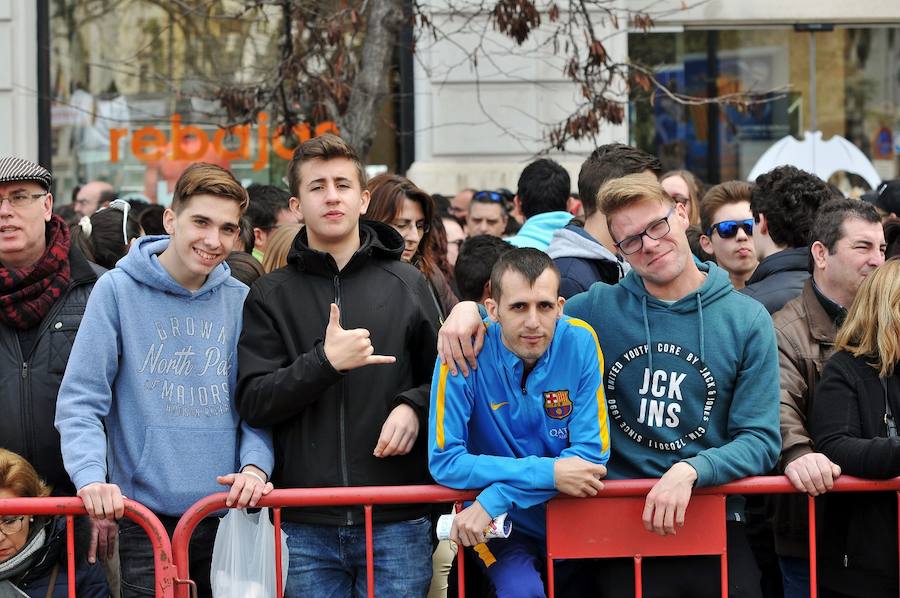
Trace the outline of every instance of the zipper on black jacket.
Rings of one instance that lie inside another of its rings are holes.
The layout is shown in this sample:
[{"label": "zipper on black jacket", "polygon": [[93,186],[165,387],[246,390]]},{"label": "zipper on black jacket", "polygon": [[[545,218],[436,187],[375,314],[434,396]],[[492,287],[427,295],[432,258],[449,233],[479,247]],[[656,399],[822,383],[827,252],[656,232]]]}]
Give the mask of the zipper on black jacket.
[{"label": "zipper on black jacket", "polygon": [[[341,391],[339,411],[339,439],[342,483],[345,487],[350,486],[349,476],[347,463],[346,434],[345,408],[346,402],[346,378],[341,380]],[[341,291],[339,275],[334,275],[333,280],[335,299],[335,303],[340,309],[341,305]],[[352,511],[348,509],[346,512],[346,525],[353,525]]]}]

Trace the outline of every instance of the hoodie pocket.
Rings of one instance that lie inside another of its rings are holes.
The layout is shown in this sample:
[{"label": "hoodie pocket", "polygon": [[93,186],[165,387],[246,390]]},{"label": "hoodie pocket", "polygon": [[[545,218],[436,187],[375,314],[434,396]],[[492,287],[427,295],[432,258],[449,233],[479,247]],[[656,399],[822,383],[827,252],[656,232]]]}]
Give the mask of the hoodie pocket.
[{"label": "hoodie pocket", "polygon": [[139,502],[146,501],[151,509],[159,509],[165,514],[179,514],[200,498],[225,489],[215,481],[217,476],[232,473],[238,468],[237,445],[238,432],[236,428],[199,429],[160,427],[147,427],[144,442],[138,465],[132,477],[133,498]]}]

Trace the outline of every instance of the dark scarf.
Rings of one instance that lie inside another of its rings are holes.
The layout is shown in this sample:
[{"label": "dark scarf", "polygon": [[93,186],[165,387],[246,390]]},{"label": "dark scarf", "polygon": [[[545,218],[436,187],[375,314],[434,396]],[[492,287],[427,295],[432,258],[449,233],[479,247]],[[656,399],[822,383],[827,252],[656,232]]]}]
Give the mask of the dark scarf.
[{"label": "dark scarf", "polygon": [[46,226],[46,251],[36,263],[22,268],[8,268],[0,265],[0,323],[19,330],[27,330],[39,325],[51,308],[61,297],[69,285],[71,273],[68,257],[70,246],[69,230],[64,221],[57,215],[53,215]]}]

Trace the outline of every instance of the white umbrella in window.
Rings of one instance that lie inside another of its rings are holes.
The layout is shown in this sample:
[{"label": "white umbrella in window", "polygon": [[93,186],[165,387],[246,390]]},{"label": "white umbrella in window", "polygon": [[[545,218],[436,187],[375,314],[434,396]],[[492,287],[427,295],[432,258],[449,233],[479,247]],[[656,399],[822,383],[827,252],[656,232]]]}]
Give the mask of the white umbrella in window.
[{"label": "white umbrella in window", "polygon": [[761,156],[752,169],[748,177],[753,182],[758,176],[778,166],[791,165],[819,176],[822,180],[827,181],[835,172],[843,171],[861,176],[874,190],[882,181],[869,159],[852,143],[841,136],[834,136],[826,141],[822,139],[822,131],[806,131],[802,141],[789,135],[776,142]]}]

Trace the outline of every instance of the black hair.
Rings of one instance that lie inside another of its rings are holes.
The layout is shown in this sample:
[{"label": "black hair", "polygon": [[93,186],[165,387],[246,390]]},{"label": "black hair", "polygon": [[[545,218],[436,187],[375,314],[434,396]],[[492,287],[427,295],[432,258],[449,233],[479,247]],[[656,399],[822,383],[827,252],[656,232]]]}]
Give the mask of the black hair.
[{"label": "black hair", "polygon": [[243,251],[251,254],[255,247],[255,237],[254,232],[249,220],[245,214],[239,219],[239,238],[243,245]]},{"label": "black hair", "polygon": [[751,209],[755,223],[760,223],[759,214],[765,214],[769,235],[775,244],[792,248],[804,247],[810,244],[813,225],[817,212],[821,206],[834,197],[833,193],[828,184],[815,175],[791,166],[780,166],[757,177],[751,196]]},{"label": "black hair", "polygon": [[818,241],[824,245],[830,254],[834,254],[835,248],[839,240],[845,236],[843,225],[848,218],[856,218],[874,224],[881,224],[881,218],[873,205],[857,199],[837,198],[827,202],[819,208],[811,232],[810,243]]},{"label": "black hair", "polygon": [[[114,268],[116,264],[128,251],[128,246],[123,235],[123,211],[115,208],[105,208],[99,210],[89,217],[90,225],[90,233],[86,233],[86,228],[79,224],[72,227],[72,239],[78,246],[89,260],[108,270]],[[126,224],[125,232],[129,241],[141,236],[141,227],[139,221],[129,212]]]},{"label": "black hair", "polygon": [[460,248],[455,267],[455,278],[461,300],[481,302],[485,285],[490,280],[493,267],[499,258],[504,254],[513,249],[512,245],[500,238],[490,235],[479,235],[466,240]]},{"label": "black hair", "polygon": [[518,272],[533,286],[536,280],[548,269],[554,272],[559,281],[560,273],[552,259],[544,252],[534,248],[515,248],[501,255],[493,267],[490,278],[491,284],[491,298],[495,301],[499,301],[502,293],[501,281],[504,274],[508,271]]},{"label": "black hair", "polygon": [[556,211],[564,211],[567,205],[570,189],[570,178],[568,172],[558,163],[549,159],[539,159],[525,167],[518,180],[517,194],[521,203],[523,216],[527,219],[539,214]]},{"label": "black hair", "polygon": [[142,212],[139,218],[140,225],[146,235],[162,235],[167,234],[163,224],[163,215],[166,207],[157,204],[151,205]]},{"label": "black hair", "polygon": [[585,216],[590,216],[597,211],[597,199],[600,188],[606,181],[632,174],[638,174],[649,170],[658,176],[662,170],[662,164],[658,158],[634,147],[619,143],[612,143],[598,146],[583,163],[578,178],[578,186],[579,196],[585,211]]},{"label": "black hair", "polygon": [[892,218],[887,220],[883,224],[884,232],[886,243],[885,259],[889,259],[900,255],[900,219]]},{"label": "black hair", "polygon": [[108,206],[108,204],[118,198],[118,193],[114,191],[110,190],[103,190],[99,196],[98,207]]},{"label": "black hair", "polygon": [[290,208],[290,192],[272,185],[253,184],[246,188],[250,199],[245,215],[249,221],[251,229],[258,228],[265,231],[270,230],[276,225],[278,214],[282,211]]},{"label": "black hair", "polygon": [[229,254],[225,261],[231,270],[231,276],[249,286],[257,279],[265,273],[259,261],[246,251],[236,251]]}]

